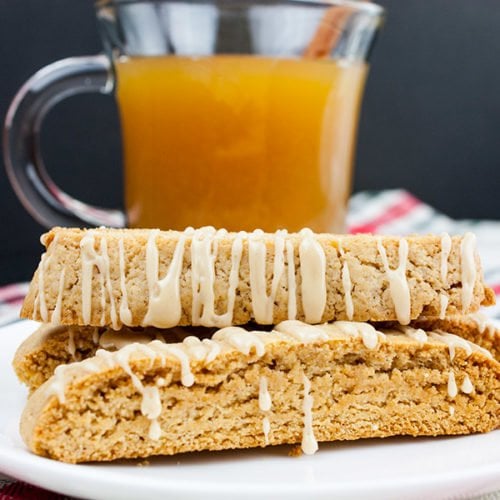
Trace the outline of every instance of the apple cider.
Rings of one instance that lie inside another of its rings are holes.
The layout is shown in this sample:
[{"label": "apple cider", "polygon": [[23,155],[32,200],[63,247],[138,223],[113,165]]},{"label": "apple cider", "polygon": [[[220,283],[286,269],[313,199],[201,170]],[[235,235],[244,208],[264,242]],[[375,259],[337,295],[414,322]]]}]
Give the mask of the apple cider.
[{"label": "apple cider", "polygon": [[236,231],[258,228],[268,231],[284,228],[294,231],[307,226],[315,231],[341,232],[343,228],[350,185],[359,109],[367,68],[363,63],[351,64],[324,59],[281,59],[252,56],[217,56],[195,58],[172,56],[130,58],[117,61],[117,94],[121,117],[125,164],[126,208],[130,226],[181,230],[188,226],[210,225]]}]

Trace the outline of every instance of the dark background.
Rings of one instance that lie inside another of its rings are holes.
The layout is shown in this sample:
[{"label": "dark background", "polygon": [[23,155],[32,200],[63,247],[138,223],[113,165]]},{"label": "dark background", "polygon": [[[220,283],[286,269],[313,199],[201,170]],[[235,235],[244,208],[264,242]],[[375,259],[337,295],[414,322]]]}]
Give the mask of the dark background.
[{"label": "dark background", "polygon": [[[500,199],[497,193],[500,175],[500,1],[494,0],[385,0],[379,2],[387,8],[387,21],[374,52],[361,120],[354,190],[393,188],[406,188],[425,201],[454,217],[500,218]],[[84,94],[61,103],[47,118],[42,136],[43,155],[55,181],[68,192],[87,201],[109,207],[121,205],[120,143],[116,107],[111,97]],[[97,53],[101,47],[97,32],[92,0],[0,0],[0,117],[3,121],[9,103],[20,85],[38,68],[63,57]],[[2,169],[0,173],[0,284],[30,278],[42,250],[37,239],[44,229],[34,222],[17,200]]]}]

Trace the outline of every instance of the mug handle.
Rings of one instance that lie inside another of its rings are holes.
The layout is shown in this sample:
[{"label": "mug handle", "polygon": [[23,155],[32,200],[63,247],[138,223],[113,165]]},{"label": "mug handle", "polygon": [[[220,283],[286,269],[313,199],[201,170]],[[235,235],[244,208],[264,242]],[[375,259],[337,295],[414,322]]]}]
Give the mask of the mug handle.
[{"label": "mug handle", "polygon": [[114,86],[111,66],[107,57],[103,55],[65,58],[47,66],[35,73],[21,88],[13,100],[6,115],[4,134],[4,157],[7,173],[15,192],[26,209],[36,220],[47,227],[56,225],[65,226],[95,226],[124,227],[126,218],[122,211],[96,207],[75,199],[60,189],[51,179],[44,165],[40,150],[40,131],[43,120],[49,110],[62,99],[80,93],[97,92],[110,95]]}]

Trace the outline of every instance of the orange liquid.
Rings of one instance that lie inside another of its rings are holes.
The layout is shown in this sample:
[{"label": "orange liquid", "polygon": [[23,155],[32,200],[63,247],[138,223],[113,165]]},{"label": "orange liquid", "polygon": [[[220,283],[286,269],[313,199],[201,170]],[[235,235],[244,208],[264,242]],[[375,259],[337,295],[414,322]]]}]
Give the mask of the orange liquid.
[{"label": "orange liquid", "polygon": [[166,56],[123,60],[117,63],[118,97],[121,115],[125,165],[126,205],[130,226],[181,230],[188,226],[212,225],[230,230],[251,230],[258,227],[268,231],[284,228],[294,231],[306,226],[316,231],[342,231],[350,185],[359,107],[366,74],[366,65],[342,65],[326,60],[282,59],[248,56],[215,56],[195,59]]}]

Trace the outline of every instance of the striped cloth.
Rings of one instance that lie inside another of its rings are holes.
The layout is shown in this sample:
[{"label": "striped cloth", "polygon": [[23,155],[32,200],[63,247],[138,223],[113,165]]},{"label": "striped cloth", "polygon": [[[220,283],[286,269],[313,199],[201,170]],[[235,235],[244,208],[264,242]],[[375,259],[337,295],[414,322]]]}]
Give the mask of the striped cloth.
[{"label": "striped cloth", "polygon": [[[436,233],[447,232],[451,234],[462,234],[469,231],[475,233],[477,237],[478,249],[482,259],[485,281],[492,287],[496,294],[500,296],[500,256],[498,252],[500,245],[500,222],[469,220],[454,220],[442,214],[404,190],[389,190],[380,192],[364,192],[356,194],[351,198],[347,222],[349,233],[370,233],[404,235],[415,233]],[[0,327],[18,320],[19,309],[28,287],[27,282],[0,287]],[[0,500],[14,500],[29,499],[58,500],[64,497],[21,483],[14,483],[0,479]],[[500,304],[485,311],[491,316],[500,319]],[[499,498],[499,493],[494,493],[481,498],[491,500]]]}]

